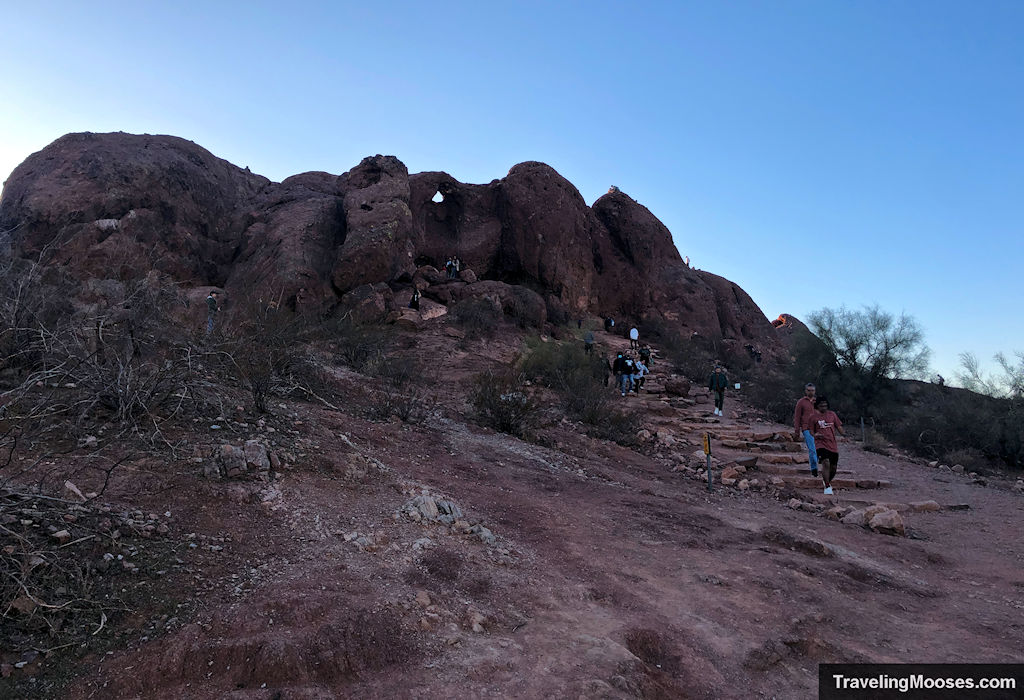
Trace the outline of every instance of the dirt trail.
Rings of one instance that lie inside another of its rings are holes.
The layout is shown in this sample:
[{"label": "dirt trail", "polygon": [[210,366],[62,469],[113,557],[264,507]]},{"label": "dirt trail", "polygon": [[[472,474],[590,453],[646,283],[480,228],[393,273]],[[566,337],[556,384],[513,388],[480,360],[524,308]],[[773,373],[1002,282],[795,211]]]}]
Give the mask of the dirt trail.
[{"label": "dirt trail", "polygon": [[[769,492],[707,486],[677,470],[679,464],[700,465],[693,453],[703,428],[772,432],[789,428],[735,417],[704,423],[711,404],[688,404],[650,424],[675,436],[646,455],[584,435],[568,423],[547,430],[546,447],[477,427],[461,418],[454,391],[444,418],[419,427],[375,423],[306,405],[295,408],[325,467],[293,466],[278,481],[280,496],[268,504],[230,501],[230,484],[183,485],[156,498],[188,525],[230,535],[220,561],[206,562],[213,581],[184,627],[106,657],[94,672],[74,684],[72,697],[260,698],[420,697],[426,695],[539,698],[700,697],[713,698],[816,697],[817,663],[834,661],[1017,662],[1024,643],[1024,545],[1006,530],[1024,514],[1024,498],[996,485],[980,487],[906,460],[864,452],[852,442],[841,445],[844,468],[864,478],[889,479],[889,488],[840,490],[835,500],[966,503],[969,510],[904,513],[910,538],[889,537],[789,507]],[[490,545],[461,525],[416,522],[400,510],[424,490],[459,504],[466,524],[484,524],[498,539]],[[439,360],[447,381],[462,381],[469,373],[458,350]],[[660,396],[629,398],[635,410],[651,411]],[[727,407],[742,417],[751,413],[735,395]],[[423,349],[444,339],[422,336]]]}]

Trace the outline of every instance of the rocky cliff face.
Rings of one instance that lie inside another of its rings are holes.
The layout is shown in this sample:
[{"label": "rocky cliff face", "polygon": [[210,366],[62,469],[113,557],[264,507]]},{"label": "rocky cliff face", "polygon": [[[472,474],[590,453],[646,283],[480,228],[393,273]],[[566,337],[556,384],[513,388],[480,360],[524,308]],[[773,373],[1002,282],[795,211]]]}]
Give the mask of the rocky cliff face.
[{"label": "rocky cliff face", "polygon": [[186,284],[222,286],[229,291],[281,297],[292,307],[326,312],[346,293],[364,285],[386,283],[394,289],[425,280],[424,266],[442,267],[447,255],[458,255],[477,278],[526,288],[541,296],[548,310],[573,317],[588,313],[628,319],[657,315],[686,331],[780,347],[775,329],[742,288],[715,275],[690,269],[682,262],[668,230],[651,212],[623,192],[613,191],[588,206],[576,188],[548,165],[531,161],[514,166],[505,177],[485,185],[462,184],[442,171],[410,175],[397,157],[374,155],[340,176],[317,172],[300,174],[277,184],[217,158],[192,142],[169,136],[71,133],[30,157],[12,173],[0,197],[0,230],[13,230],[10,240],[14,255],[32,255],[47,247],[58,252],[52,259],[80,278],[126,277],[156,269]]}]

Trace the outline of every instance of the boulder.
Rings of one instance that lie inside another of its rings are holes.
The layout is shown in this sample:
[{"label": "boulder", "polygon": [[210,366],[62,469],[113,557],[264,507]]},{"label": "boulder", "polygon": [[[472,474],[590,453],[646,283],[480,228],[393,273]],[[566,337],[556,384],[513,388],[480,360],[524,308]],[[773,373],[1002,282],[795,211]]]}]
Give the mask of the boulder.
[{"label": "boulder", "polygon": [[868,524],[867,514],[865,509],[855,509],[841,517],[841,522],[849,525],[864,526]]},{"label": "boulder", "polygon": [[868,520],[868,526],[873,530],[882,534],[898,536],[906,536],[906,530],[902,518],[899,513],[893,510],[886,510],[876,514]]},{"label": "boulder", "polygon": [[941,510],[941,506],[936,502],[932,500],[922,501],[912,502],[908,504],[911,510],[915,512],[932,512]]},{"label": "boulder", "polygon": [[681,378],[674,378],[665,381],[664,386],[665,393],[669,396],[674,396],[687,397],[692,386],[688,380]]},{"label": "boulder", "polygon": [[244,443],[243,452],[247,469],[263,472],[269,471],[271,467],[271,463],[267,449],[263,444],[256,440],[249,440]]},{"label": "boulder", "polygon": [[738,479],[746,470],[741,471],[740,469],[735,466],[728,466],[723,469],[721,476],[723,483],[725,479]]},{"label": "boulder", "polygon": [[342,296],[339,303],[341,311],[348,314],[353,321],[364,324],[373,323],[378,323],[384,320],[388,313],[396,309],[396,305],[393,292],[386,284],[379,283],[377,284],[365,284],[353,289]]}]

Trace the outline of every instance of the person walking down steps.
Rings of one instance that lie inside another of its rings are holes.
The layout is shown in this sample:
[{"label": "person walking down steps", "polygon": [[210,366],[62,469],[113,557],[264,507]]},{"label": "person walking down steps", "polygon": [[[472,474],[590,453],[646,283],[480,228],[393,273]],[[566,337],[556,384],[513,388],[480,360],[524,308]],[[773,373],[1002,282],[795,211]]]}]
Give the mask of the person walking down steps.
[{"label": "person walking down steps", "polygon": [[639,335],[637,327],[632,327],[629,333],[630,341],[630,350],[639,349]]},{"label": "person walking down steps", "polygon": [[708,388],[714,393],[714,399],[715,407],[714,414],[720,416],[724,416],[724,396],[725,390],[728,384],[728,378],[721,365],[716,365],[714,372],[710,375]]},{"label": "person walking down steps", "polygon": [[816,389],[814,383],[806,383],[805,388],[805,395],[798,400],[794,413],[794,439],[799,441],[802,437],[807,448],[810,468],[812,476],[818,476],[818,462],[814,435],[811,430],[813,426],[813,418],[816,412],[814,404]]},{"label": "person walking down steps", "polygon": [[835,476],[839,457],[836,433],[845,436],[841,420],[834,411],[830,410],[827,397],[819,396],[814,403],[816,411],[812,419],[812,424],[818,462],[824,486],[824,495],[833,495],[833,489],[831,483]]}]

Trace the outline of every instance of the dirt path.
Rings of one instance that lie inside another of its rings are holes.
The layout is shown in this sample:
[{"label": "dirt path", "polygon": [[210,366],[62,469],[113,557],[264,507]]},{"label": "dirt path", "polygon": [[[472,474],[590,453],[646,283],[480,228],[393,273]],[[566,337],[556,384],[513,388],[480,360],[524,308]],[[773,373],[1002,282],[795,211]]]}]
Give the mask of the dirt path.
[{"label": "dirt path", "polygon": [[[1019,662],[1024,642],[1024,544],[1007,529],[1024,515],[1024,498],[994,483],[984,488],[902,459],[864,452],[853,443],[842,444],[843,464],[856,473],[892,481],[890,488],[838,494],[837,500],[965,503],[969,510],[905,513],[910,538],[890,537],[790,508],[772,492],[706,486],[673,468],[699,465],[692,454],[703,425],[770,431],[788,428],[730,418],[704,425],[699,405],[657,424],[674,430],[672,446],[658,445],[647,455],[583,435],[572,424],[558,424],[545,433],[547,448],[477,427],[461,418],[453,397],[443,418],[420,427],[376,423],[306,405],[297,408],[312,457],[285,470],[273,500],[255,503],[233,483],[207,483],[183,467],[176,487],[150,497],[175,513],[181,538],[194,530],[224,539],[222,551],[198,550],[188,562],[197,577],[178,583],[197,600],[183,625],[95,661],[97,670],[73,684],[72,697],[232,698],[461,697],[583,698],[656,697],[816,697],[818,663],[834,661]],[[402,509],[425,490],[438,502],[448,498],[463,510],[455,525],[416,521]],[[468,527],[483,524],[497,539],[490,544]],[[628,398],[641,410],[659,397]]]}]

